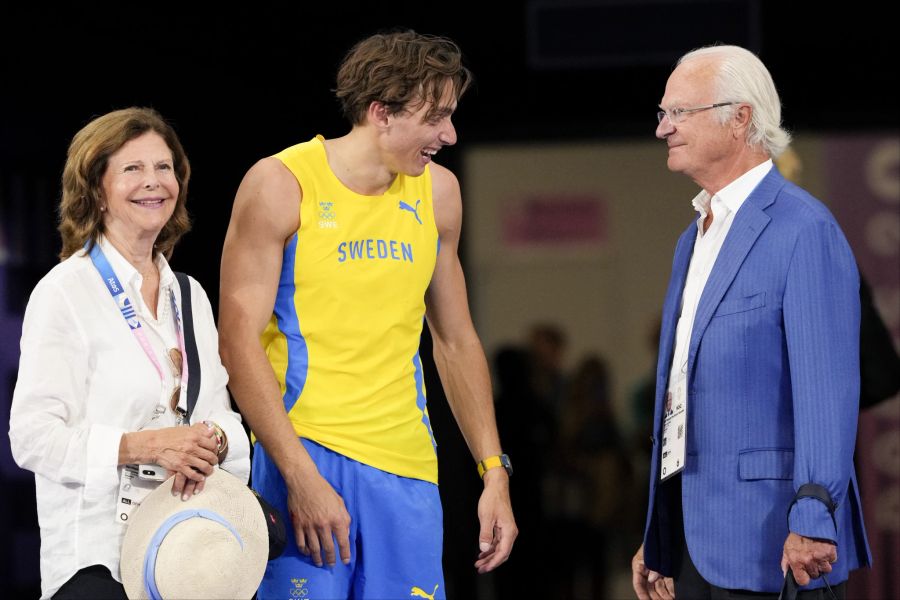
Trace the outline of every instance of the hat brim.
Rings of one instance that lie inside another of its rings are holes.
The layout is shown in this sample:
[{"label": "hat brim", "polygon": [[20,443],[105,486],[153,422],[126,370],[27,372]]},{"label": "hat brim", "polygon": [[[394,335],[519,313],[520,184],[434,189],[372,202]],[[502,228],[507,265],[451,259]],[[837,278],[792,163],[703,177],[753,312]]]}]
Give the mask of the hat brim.
[{"label": "hat brim", "polygon": [[231,474],[216,468],[213,474],[206,478],[203,491],[185,501],[171,493],[174,478],[169,478],[147,496],[132,515],[123,542],[120,564],[122,582],[129,599],[149,599],[154,588],[160,598],[249,599],[255,593],[264,574],[269,550],[267,525],[258,501],[246,485]]}]

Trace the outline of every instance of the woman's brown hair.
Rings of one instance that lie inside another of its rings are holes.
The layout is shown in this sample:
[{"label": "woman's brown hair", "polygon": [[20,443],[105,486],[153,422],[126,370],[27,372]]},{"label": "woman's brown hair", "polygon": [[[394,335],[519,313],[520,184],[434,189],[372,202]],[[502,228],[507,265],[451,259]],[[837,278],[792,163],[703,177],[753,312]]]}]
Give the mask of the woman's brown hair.
[{"label": "woman's brown hair", "polygon": [[70,144],[62,177],[62,195],[59,209],[60,223],[58,227],[62,240],[61,259],[65,259],[89,243],[90,248],[104,231],[102,205],[102,181],[110,156],[130,141],[150,131],[156,132],[163,138],[172,153],[174,170],[180,188],[174,212],[158,236],[154,246],[154,253],[160,253],[170,259],[175,243],[190,229],[190,220],[185,206],[190,175],[190,164],[174,129],[152,108],[132,107],[111,112],[92,120],[75,135]]}]

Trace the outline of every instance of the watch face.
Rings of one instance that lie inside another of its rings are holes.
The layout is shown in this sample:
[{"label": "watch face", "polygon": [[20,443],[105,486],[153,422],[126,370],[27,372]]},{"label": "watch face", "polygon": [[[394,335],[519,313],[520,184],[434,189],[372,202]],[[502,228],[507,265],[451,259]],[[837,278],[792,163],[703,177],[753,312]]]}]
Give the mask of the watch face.
[{"label": "watch face", "polygon": [[504,454],[500,457],[501,464],[510,476],[513,474],[513,470],[510,459],[509,459],[508,455]]}]

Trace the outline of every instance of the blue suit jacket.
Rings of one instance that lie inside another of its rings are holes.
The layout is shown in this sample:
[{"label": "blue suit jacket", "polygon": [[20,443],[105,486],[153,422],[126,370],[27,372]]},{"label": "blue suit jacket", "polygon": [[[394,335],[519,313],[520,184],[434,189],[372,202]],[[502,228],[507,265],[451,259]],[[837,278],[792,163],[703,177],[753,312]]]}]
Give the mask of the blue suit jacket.
[{"label": "blue suit jacket", "polygon": [[[871,563],[852,461],[857,427],[859,388],[859,274],[849,245],[830,212],[817,199],[784,179],[774,167],[738,210],[701,296],[691,335],[688,355],[687,460],[681,477],[685,539],[696,568],[707,581],[722,588],[779,592],[783,579],[780,563],[787,532],[836,541],[838,558],[828,582],[846,581],[850,569]],[[657,374],[649,509],[644,541],[646,566],[667,575],[672,575],[671,525],[665,511],[667,486],[659,486],[659,462],[663,399],[667,386],[684,285],[697,231],[693,222],[678,240],[663,313]],[[838,505],[833,520],[824,503],[812,498],[801,499],[791,507],[796,491],[805,483],[820,484]],[[822,586],[821,578],[809,587]]]}]

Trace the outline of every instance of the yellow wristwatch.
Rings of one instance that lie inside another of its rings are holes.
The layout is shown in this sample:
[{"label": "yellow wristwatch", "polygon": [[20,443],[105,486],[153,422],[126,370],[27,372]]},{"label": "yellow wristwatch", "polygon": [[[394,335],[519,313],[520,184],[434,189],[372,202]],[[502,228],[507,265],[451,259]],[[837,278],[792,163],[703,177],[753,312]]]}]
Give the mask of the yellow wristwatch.
[{"label": "yellow wristwatch", "polygon": [[509,476],[512,476],[513,470],[509,457],[505,454],[501,454],[485,458],[477,464],[478,472],[480,477],[483,478],[486,471],[492,468],[503,467]]}]

